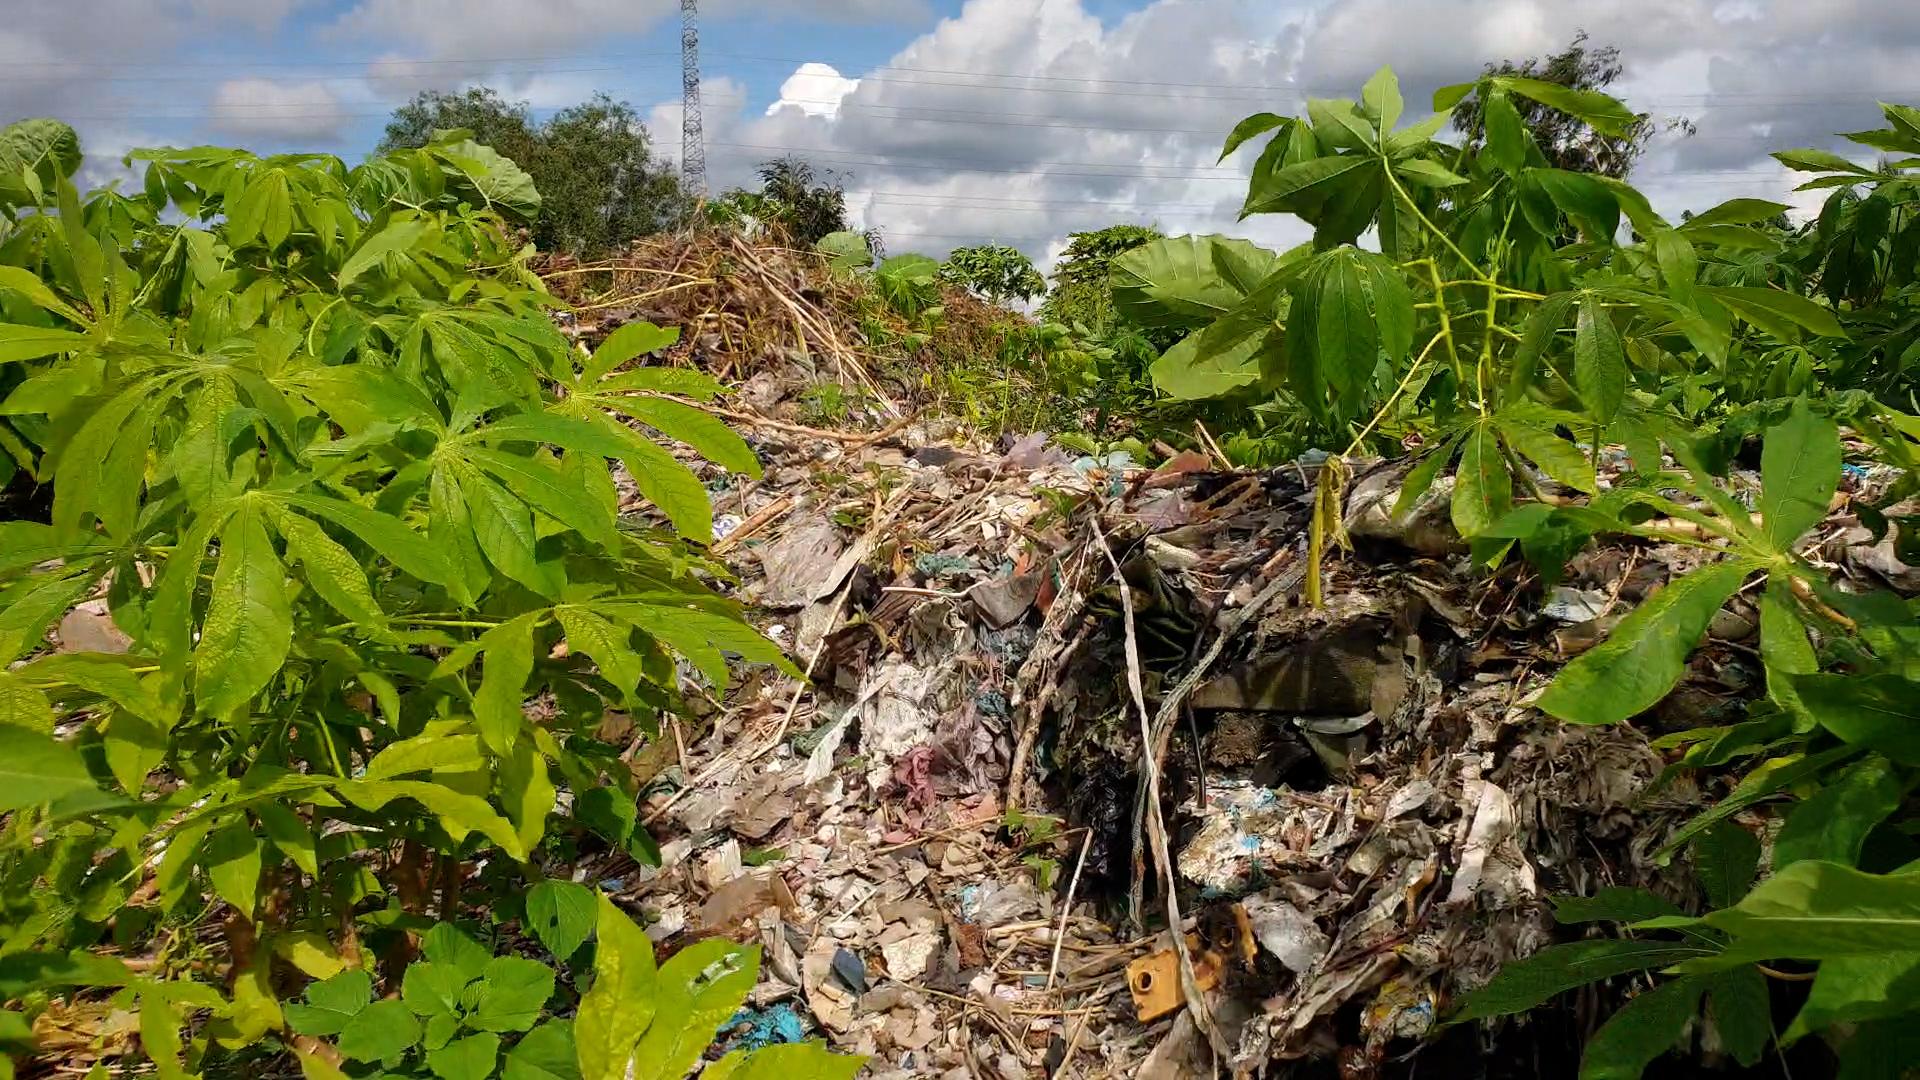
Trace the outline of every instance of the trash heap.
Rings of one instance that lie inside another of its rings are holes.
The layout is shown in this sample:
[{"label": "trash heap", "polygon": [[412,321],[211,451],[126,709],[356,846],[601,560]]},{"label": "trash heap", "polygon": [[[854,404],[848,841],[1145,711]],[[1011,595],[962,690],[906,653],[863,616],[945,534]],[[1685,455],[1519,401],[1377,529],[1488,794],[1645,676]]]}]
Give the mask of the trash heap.
[{"label": "trash heap", "polygon": [[[876,406],[857,431],[799,424],[797,403],[820,366],[792,357],[767,357],[730,416],[766,464],[755,482],[710,472],[719,556],[738,577],[731,588],[810,678],[750,667],[632,756],[662,865],[643,868],[622,857],[577,871],[644,917],[663,954],[711,934],[762,945],[763,979],[716,1049],[817,1038],[868,1056],[874,1077],[1182,1076],[1273,1071],[1276,1062],[1317,1062],[1346,1079],[1403,1074],[1454,999],[1555,937],[1547,897],[1621,884],[1693,901],[1691,870],[1652,859],[1670,829],[1725,793],[1666,769],[1657,736],[1735,716],[1760,687],[1755,612],[1739,598],[1715,621],[1683,684],[1631,727],[1561,725],[1528,705],[1556,670],[1666,581],[1712,556],[1696,548],[1637,541],[1595,545],[1574,558],[1551,587],[1521,563],[1476,568],[1448,522],[1444,481],[1399,520],[1388,515],[1409,463],[1345,462],[1347,548],[1326,558],[1320,607],[1304,602],[1312,492],[1324,459],[1249,474],[1187,451],[1153,468],[1065,453],[1042,433],[992,444]],[[1819,552],[1837,571],[1913,591],[1920,575],[1838,506]],[[1474,1062],[1514,1031],[1450,1033]],[[1849,474],[1843,488],[1868,491],[1885,478]]]}]

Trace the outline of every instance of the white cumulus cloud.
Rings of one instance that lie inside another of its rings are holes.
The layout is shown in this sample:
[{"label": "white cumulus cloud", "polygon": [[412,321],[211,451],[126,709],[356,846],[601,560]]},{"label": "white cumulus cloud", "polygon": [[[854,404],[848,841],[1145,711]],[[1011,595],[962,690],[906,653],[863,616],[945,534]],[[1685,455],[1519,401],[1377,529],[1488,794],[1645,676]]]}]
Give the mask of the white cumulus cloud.
[{"label": "white cumulus cloud", "polygon": [[767,107],[766,115],[773,116],[781,109],[795,109],[804,114],[831,118],[837,115],[841,101],[859,87],[859,79],[846,79],[831,65],[818,62],[809,62],[802,65],[781,84],[779,98]]},{"label": "white cumulus cloud", "polygon": [[225,81],[215,89],[210,107],[213,126],[222,132],[243,139],[255,138],[327,141],[337,138],[347,120],[347,110],[333,88],[325,81],[285,82],[262,78],[243,78]]}]

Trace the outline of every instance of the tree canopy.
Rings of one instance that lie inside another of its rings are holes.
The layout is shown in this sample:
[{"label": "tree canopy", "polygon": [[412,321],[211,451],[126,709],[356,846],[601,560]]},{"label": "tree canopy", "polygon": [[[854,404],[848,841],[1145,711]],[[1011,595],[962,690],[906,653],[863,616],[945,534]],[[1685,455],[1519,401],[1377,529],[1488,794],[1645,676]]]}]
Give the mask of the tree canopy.
[{"label": "tree canopy", "polygon": [[464,129],[526,170],[543,196],[543,209],[531,232],[540,248],[590,256],[614,249],[637,237],[664,231],[684,220],[689,203],[670,164],[655,157],[645,128],[632,104],[601,93],[582,103],[559,111],[543,122],[535,122],[527,103],[507,101],[491,88],[475,87],[460,93],[425,91],[393,114],[380,145],[381,152],[425,146],[437,130]]}]

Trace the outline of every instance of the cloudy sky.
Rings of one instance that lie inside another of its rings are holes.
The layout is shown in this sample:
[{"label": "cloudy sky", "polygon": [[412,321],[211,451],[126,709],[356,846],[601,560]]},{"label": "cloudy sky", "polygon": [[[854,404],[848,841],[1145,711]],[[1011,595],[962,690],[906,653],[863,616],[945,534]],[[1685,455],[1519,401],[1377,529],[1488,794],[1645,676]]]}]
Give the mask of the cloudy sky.
[{"label": "cloudy sky", "polygon": [[[706,148],[712,187],[741,182],[759,160],[793,151],[839,173],[860,224],[882,228],[891,250],[939,253],[959,244],[1000,240],[1047,260],[1069,232],[1129,220],[1175,232],[1224,231],[1280,244],[1305,234],[1291,218],[1234,220],[1253,152],[1214,164],[1223,133],[1250,111],[1300,112],[1308,96],[1351,96],[1377,66],[1399,71],[1410,103],[1425,102],[1434,86],[1469,79],[1487,62],[1549,53],[1580,30],[1620,49],[1629,71],[1614,91],[1654,119],[1690,118],[1697,134],[1661,136],[1633,178],[1669,215],[1738,195],[1790,199],[1791,176],[1765,156],[1768,149],[1813,145],[1844,149],[1831,133],[1877,126],[1876,99],[1920,103],[1920,2],[1878,0],[782,0],[702,0]],[[80,130],[94,181],[113,177],[119,156],[133,146],[211,142],[330,151],[355,162],[377,140],[385,115],[420,89],[489,84],[544,115],[602,90],[632,102],[648,119],[662,154],[679,156],[679,16],[671,0],[19,0],[0,24],[0,117],[57,116]]]}]

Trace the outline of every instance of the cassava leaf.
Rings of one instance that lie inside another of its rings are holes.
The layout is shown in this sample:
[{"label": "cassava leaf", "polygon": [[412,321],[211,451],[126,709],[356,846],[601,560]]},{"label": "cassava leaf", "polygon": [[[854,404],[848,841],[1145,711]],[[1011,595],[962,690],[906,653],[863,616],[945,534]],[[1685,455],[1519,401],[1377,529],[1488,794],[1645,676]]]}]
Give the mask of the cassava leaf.
[{"label": "cassava leaf", "polygon": [[1222,161],[1247,140],[1292,123],[1291,118],[1269,112],[1261,112],[1250,115],[1237,123],[1225,140],[1217,161]]},{"label": "cassava leaf", "polygon": [[1899,807],[1906,787],[1896,769],[1884,757],[1873,753],[1840,771],[1809,796],[1796,804],[1775,840],[1772,865],[1775,871],[1805,858],[1854,865],[1869,833]]},{"label": "cassava leaf", "polygon": [[1789,552],[1798,538],[1823,518],[1840,479],[1842,450],[1836,424],[1823,417],[1816,417],[1802,401],[1796,400],[1783,422],[1766,430],[1762,445],[1762,485],[1758,502],[1764,536],[1777,550]]},{"label": "cassava leaf", "polygon": [[1574,346],[1574,382],[1583,402],[1597,421],[1604,424],[1618,413],[1625,396],[1627,371],[1624,349],[1617,328],[1597,295],[1590,293],[1582,297],[1579,305]]},{"label": "cassava leaf", "polygon": [[1677,905],[1644,889],[1616,886],[1602,889],[1592,897],[1558,896],[1553,899],[1555,921],[1564,924],[1598,921],[1634,922],[1659,916],[1683,914]]},{"label": "cassava leaf", "polygon": [[1504,515],[1511,504],[1512,480],[1499,451],[1495,433],[1490,424],[1480,423],[1469,429],[1464,438],[1451,507],[1452,522],[1463,536],[1472,537],[1490,527]]},{"label": "cassava leaf", "polygon": [[1706,632],[1713,616],[1755,568],[1751,562],[1735,559],[1694,570],[1670,582],[1629,613],[1602,644],[1578,656],[1561,671],[1537,702],[1540,708],[1559,719],[1586,724],[1618,723],[1646,710],[1663,698],[1684,672],[1687,658]]},{"label": "cassava leaf", "polygon": [[1502,968],[1488,984],[1467,996],[1460,1011],[1447,1020],[1453,1024],[1479,1018],[1525,1012],[1563,992],[1605,978],[1634,971],[1658,969],[1713,952],[1696,943],[1655,940],[1593,939],[1548,947]]},{"label": "cassava leaf", "polygon": [[1637,995],[1613,1015],[1587,1042],[1582,1055],[1579,1080],[1638,1080],[1648,1064],[1673,1047],[1688,1024],[1694,1019],[1709,982],[1705,977],[1688,977],[1666,981],[1649,991]]},{"label": "cassava leaf", "polygon": [[287,655],[292,636],[292,613],[282,566],[263,525],[259,511],[250,506],[236,512],[220,535],[220,554],[216,566],[208,609],[194,654],[196,704],[201,712],[224,717],[244,707],[278,672]]}]

